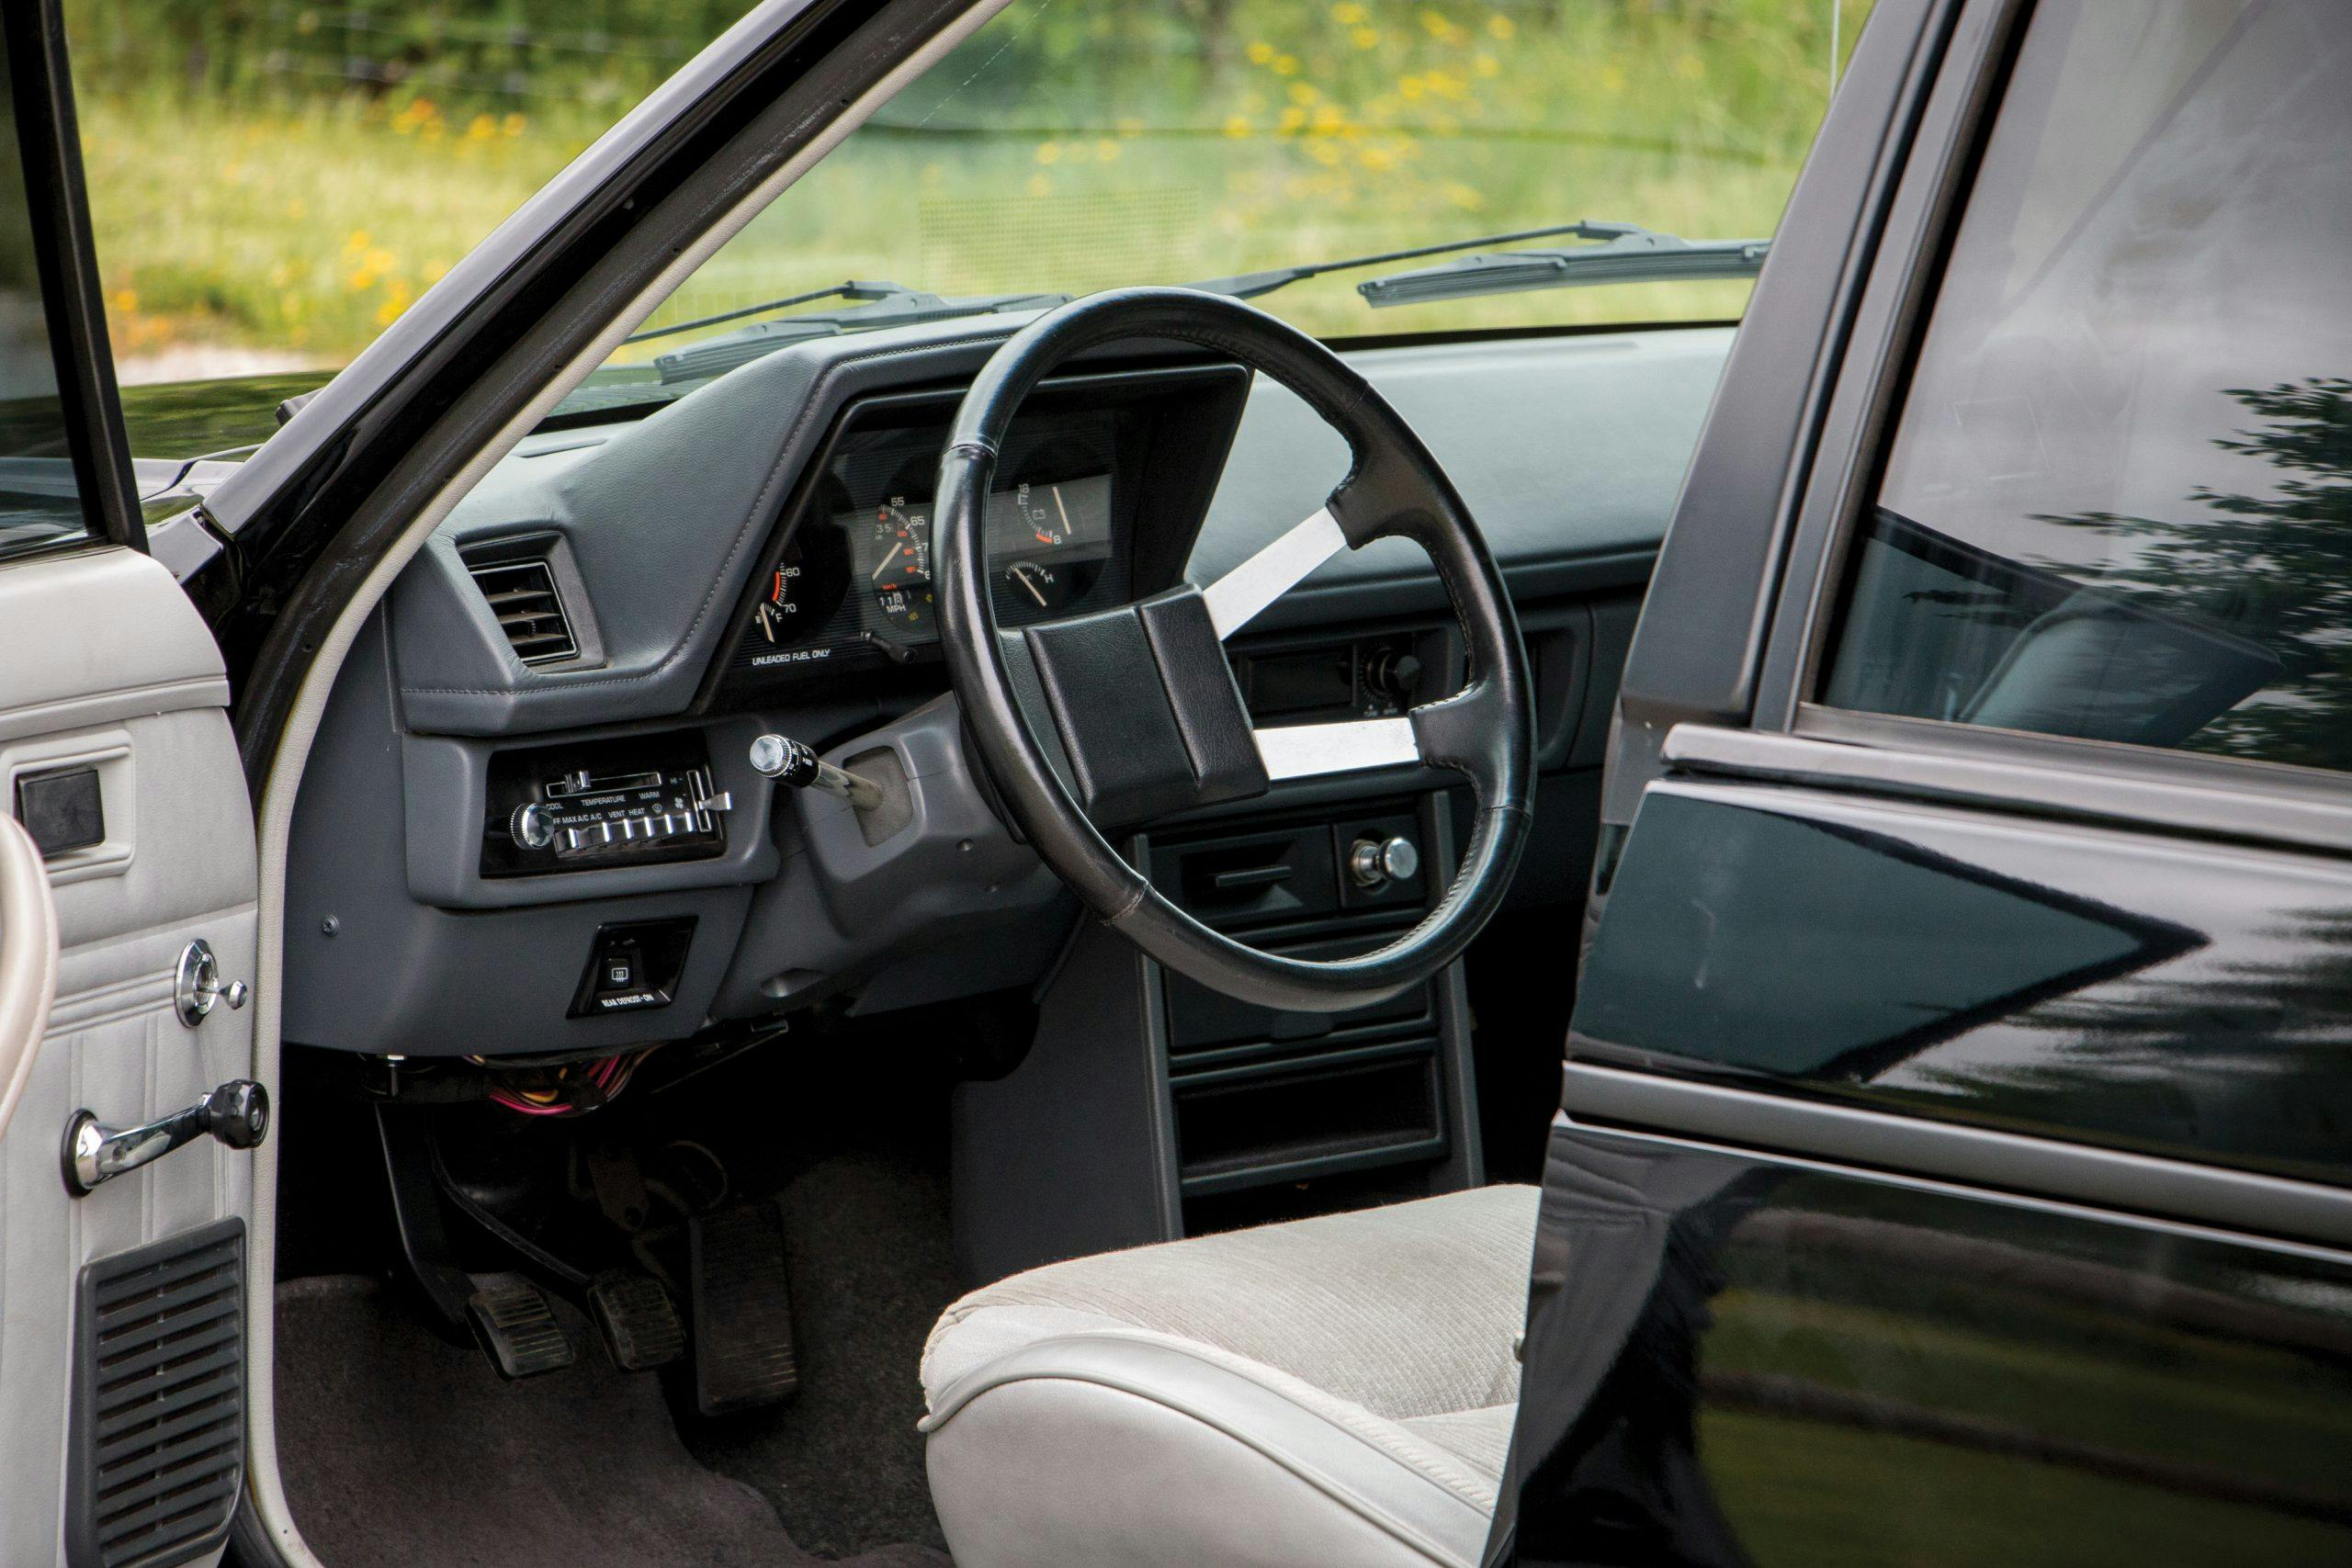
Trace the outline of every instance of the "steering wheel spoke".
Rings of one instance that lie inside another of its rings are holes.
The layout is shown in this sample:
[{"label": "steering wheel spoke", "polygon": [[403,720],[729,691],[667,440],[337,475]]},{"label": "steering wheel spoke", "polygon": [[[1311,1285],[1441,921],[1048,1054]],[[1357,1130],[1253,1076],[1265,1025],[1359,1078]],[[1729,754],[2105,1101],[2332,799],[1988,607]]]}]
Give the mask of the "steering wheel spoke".
[{"label": "steering wheel spoke", "polygon": [[1396,716],[1255,729],[1252,734],[1268,777],[1274,782],[1339,774],[1420,762],[1423,759],[1411,718]]},{"label": "steering wheel spoke", "polygon": [[1212,626],[1220,640],[1228,637],[1349,544],[1333,513],[1325,507],[1292,527],[1203,591]]}]

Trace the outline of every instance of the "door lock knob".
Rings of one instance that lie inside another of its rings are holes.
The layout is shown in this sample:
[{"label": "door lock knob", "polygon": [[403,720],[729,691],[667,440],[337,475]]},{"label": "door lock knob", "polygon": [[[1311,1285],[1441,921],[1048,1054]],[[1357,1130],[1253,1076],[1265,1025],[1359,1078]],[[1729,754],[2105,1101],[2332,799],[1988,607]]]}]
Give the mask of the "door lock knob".
[{"label": "door lock knob", "polygon": [[220,1003],[233,1010],[242,1009],[250,998],[250,987],[243,981],[223,981],[216,955],[206,941],[199,939],[188,942],[180,955],[175,972],[173,994],[177,1013],[184,1025],[195,1029]]}]

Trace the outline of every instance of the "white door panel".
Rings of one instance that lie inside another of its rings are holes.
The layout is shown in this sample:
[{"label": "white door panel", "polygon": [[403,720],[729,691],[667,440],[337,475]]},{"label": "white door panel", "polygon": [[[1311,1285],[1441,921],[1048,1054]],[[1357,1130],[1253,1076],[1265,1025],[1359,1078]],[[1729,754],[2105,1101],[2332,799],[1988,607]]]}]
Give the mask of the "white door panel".
[{"label": "white door panel", "polygon": [[[174,1000],[174,967],[191,939],[209,942],[226,978],[250,979],[255,960],[255,861],[251,811],[227,715],[220,659],[200,618],[162,567],[125,550],[107,550],[0,567],[0,800],[13,802],[18,776],[74,765],[96,769],[106,824],[101,843],[55,856],[45,869],[58,936],[53,998],[14,1111],[0,1136],[0,1564],[64,1563],[75,1303],[85,1264],[252,1211],[252,1156],[202,1137],[78,1199],[68,1194],[60,1167],[67,1120],[85,1108],[108,1125],[131,1126],[182,1110],[220,1083],[252,1075],[252,1010],[217,1007],[195,1028],[182,1023]],[[7,980],[20,962],[17,931],[0,928],[0,1021],[11,1017]]]}]

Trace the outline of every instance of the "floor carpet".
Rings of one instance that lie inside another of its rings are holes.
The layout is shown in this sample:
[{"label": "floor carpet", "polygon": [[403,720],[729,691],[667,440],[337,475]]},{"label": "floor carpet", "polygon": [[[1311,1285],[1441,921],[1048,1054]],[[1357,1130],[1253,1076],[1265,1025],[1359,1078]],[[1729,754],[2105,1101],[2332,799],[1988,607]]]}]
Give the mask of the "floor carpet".
[{"label": "floor carpet", "polygon": [[941,1312],[960,1293],[952,1260],[945,1172],[898,1151],[856,1151],[824,1157],[786,1180],[781,1196],[801,1383],[786,1405],[728,1422],[689,1424],[685,1442],[701,1462],[758,1489],[803,1547],[844,1557],[888,1541],[944,1546],[931,1503],[920,1434],[922,1397],[917,1372],[923,1339]]},{"label": "floor carpet", "polygon": [[[479,1352],[437,1339],[381,1286],[363,1278],[329,1276],[283,1284],[277,1301],[277,1419],[281,1461],[289,1504],[306,1540],[329,1568],[794,1568],[821,1561],[797,1542],[761,1488],[705,1467],[683,1443],[656,1380],[616,1371],[593,1346],[573,1369],[518,1384],[499,1381]],[[777,1488],[827,1517],[805,1495],[817,1480],[808,1444],[766,1435],[747,1452],[774,1450],[791,1482]],[[948,1568],[945,1556],[925,1545],[881,1546],[850,1560],[863,1568]],[[854,1511],[827,1529],[863,1529],[873,1523]],[[845,1383],[880,1382],[873,1371],[842,1372]],[[835,1450],[832,1475],[841,1480],[846,1447]],[[898,1374],[911,1382],[911,1356]]]}]

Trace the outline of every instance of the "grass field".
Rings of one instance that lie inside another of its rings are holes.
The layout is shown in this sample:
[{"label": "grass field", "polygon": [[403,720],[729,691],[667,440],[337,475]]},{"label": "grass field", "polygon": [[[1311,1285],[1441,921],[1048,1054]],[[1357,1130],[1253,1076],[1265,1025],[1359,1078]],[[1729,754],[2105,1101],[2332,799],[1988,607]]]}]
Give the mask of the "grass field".
[{"label": "grass field", "polygon": [[[1023,3],[999,17],[751,227],[665,308],[662,321],[865,276],[961,293],[1172,280],[1588,217],[1633,220],[1697,237],[1770,234],[1826,99],[1830,64],[1828,0],[1529,0],[1474,6],[1228,0],[1222,60],[1176,12],[1140,24],[1104,8]],[[94,216],[117,353],[135,379],[142,365],[182,363],[191,344],[290,365],[345,361],[608,124],[637,85],[588,106],[560,89],[439,95],[424,74],[393,90],[255,76],[253,88],[201,92],[130,72],[102,13],[83,6],[82,29],[100,35],[79,75]],[[1745,284],[1660,285],[1531,294],[1372,313],[1351,290],[1352,277],[1293,289],[1267,302],[1316,331],[1353,334],[1552,321],[1717,318],[1738,313]],[[1849,49],[1862,6],[1846,0],[1840,41]]]}]

